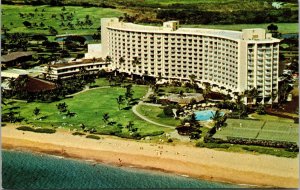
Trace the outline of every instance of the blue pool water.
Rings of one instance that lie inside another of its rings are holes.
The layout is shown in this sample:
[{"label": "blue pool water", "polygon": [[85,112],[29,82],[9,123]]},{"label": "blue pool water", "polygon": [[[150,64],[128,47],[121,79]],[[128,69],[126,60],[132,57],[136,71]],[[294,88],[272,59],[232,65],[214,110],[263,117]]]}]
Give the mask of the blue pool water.
[{"label": "blue pool water", "polygon": [[[215,115],[215,111],[211,110],[205,110],[203,111],[197,111],[195,112],[196,116],[196,120],[201,121],[203,121],[210,120],[213,115],[214,113]],[[225,115],[223,114],[225,113],[221,112],[222,115]]]},{"label": "blue pool water", "polygon": [[192,188],[196,189],[203,188],[235,188],[244,187],[239,185],[220,183],[183,177],[173,174],[168,174],[160,172],[155,172],[134,168],[116,167],[103,164],[94,164],[82,161],[72,159],[58,158],[52,156],[14,151],[3,150],[2,153],[2,184],[5,189],[90,189],[94,189],[109,188],[113,189],[124,188],[134,188],[139,189],[144,188],[148,189],[153,188]]}]

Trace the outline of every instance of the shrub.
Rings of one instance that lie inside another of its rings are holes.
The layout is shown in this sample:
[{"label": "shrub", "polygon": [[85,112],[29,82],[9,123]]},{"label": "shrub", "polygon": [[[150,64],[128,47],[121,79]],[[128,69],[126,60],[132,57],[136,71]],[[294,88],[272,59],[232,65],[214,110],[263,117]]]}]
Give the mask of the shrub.
[{"label": "shrub", "polygon": [[46,133],[51,134],[56,132],[56,131],[55,129],[43,128],[34,129],[34,128],[26,126],[22,126],[17,128],[19,130],[26,131],[30,131],[40,133]]},{"label": "shrub", "polygon": [[86,138],[89,138],[99,140],[101,138],[99,136],[93,135],[87,135]]},{"label": "shrub", "polygon": [[266,147],[283,148],[287,151],[294,152],[298,152],[299,150],[299,148],[297,144],[293,142],[280,141],[268,140],[257,139],[245,138],[231,137],[227,137],[227,140],[217,138],[213,138],[209,136],[205,136],[204,138],[204,142],[207,143],[215,143],[219,144],[226,143],[234,144],[249,145],[253,145]]},{"label": "shrub", "polygon": [[85,135],[85,133],[79,132],[75,132],[71,134],[74,135],[79,135],[80,136]]},{"label": "shrub", "polygon": [[43,128],[37,128],[39,129],[34,129],[34,132],[41,133],[46,133],[51,134],[56,132],[56,130],[55,129]]},{"label": "shrub", "polygon": [[31,127],[27,126],[21,126],[16,128],[17,130],[28,131],[33,131],[35,130]]},{"label": "shrub", "polygon": [[169,138],[167,142],[170,143],[174,142],[173,141],[173,139]]},{"label": "shrub", "polygon": [[7,125],[5,123],[1,123],[1,127],[5,127]]}]

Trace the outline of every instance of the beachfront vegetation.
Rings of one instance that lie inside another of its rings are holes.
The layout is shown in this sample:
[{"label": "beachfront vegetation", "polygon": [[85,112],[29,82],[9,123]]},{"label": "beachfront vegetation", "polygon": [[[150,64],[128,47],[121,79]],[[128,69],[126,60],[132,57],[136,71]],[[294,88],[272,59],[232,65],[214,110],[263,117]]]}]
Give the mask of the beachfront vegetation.
[{"label": "beachfront vegetation", "polygon": [[88,138],[98,140],[100,139],[100,137],[96,135],[87,135],[86,138]]},{"label": "beachfront vegetation", "polygon": [[233,152],[243,152],[248,153],[250,152],[254,154],[265,154],[272,155],[280,157],[296,158],[298,154],[298,152],[293,152],[285,150],[286,149],[268,147],[243,145],[235,144],[221,143],[206,143],[199,141],[196,144],[197,147],[214,148],[212,149],[223,150]]},{"label": "beachfront vegetation", "polygon": [[[18,101],[10,101],[3,109],[4,114],[14,108],[13,110],[18,111],[19,115],[20,115],[27,119],[22,122],[38,126],[46,127],[50,125],[54,127],[61,127],[73,129],[80,131],[82,130],[91,131],[95,133],[116,135],[124,137],[129,137],[133,135],[140,137],[151,135],[158,135],[170,130],[170,129],[159,127],[142,120],[136,116],[134,114],[131,110],[131,104],[128,105],[126,109],[119,110],[117,102],[115,100],[119,95],[123,95],[126,91],[126,88],[118,87],[109,87],[105,88],[92,89],[61,101],[48,103],[34,102],[29,103]],[[145,94],[147,90],[147,86],[140,86],[134,85],[132,88],[133,92],[132,100],[137,100]],[[67,117],[65,113],[58,110],[56,105],[63,104],[65,103],[69,109],[77,114],[73,117]],[[40,119],[36,120],[32,118],[32,113],[36,106],[43,111]],[[107,121],[102,120],[103,116],[106,112],[110,115]],[[128,126],[129,121],[134,121],[134,127],[125,127]]]},{"label": "beachfront vegetation", "polygon": [[56,131],[55,129],[45,128],[34,128],[27,126],[21,126],[16,128],[19,130],[25,131],[29,131],[39,133],[46,133],[51,134],[56,132]]}]

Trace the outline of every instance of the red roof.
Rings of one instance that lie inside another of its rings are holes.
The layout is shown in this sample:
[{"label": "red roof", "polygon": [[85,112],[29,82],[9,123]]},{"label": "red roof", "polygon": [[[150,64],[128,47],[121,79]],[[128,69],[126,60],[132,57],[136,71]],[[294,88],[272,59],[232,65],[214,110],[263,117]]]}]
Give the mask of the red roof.
[{"label": "red roof", "polygon": [[51,82],[40,79],[22,75],[15,80],[20,80],[20,78],[25,77],[27,77],[26,85],[24,90],[28,91],[29,92],[37,92],[53,90],[56,88],[56,84]]}]

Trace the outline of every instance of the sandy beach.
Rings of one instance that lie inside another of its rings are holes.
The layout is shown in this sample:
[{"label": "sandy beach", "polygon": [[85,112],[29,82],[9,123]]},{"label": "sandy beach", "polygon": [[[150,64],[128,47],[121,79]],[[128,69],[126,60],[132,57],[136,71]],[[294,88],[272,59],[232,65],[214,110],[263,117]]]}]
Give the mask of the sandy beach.
[{"label": "sandy beach", "polygon": [[286,158],[267,155],[259,155],[218,151],[205,148],[199,148],[187,145],[157,144],[131,140],[122,139],[103,135],[101,140],[88,139],[84,137],[74,136],[70,132],[61,130],[53,134],[43,134],[16,130],[17,125],[9,124],[2,128],[2,148],[7,149],[28,150],[56,155],[100,162],[122,166],[133,166],[170,172],[208,180],[233,183],[238,184],[246,184],[262,186],[292,188],[297,188],[299,185],[299,156],[296,158]]}]

